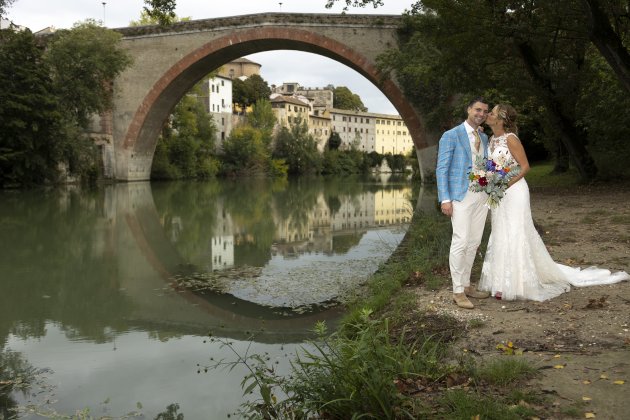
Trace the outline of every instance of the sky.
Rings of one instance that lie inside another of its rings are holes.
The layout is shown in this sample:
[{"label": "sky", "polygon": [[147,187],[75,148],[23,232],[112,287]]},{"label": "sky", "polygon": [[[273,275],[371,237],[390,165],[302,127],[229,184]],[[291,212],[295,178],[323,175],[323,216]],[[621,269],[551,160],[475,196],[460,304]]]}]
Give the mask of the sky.
[{"label": "sky", "polygon": [[[389,114],[397,114],[395,108],[373,84],[352,69],[325,57],[313,54],[294,51],[271,51],[247,56],[251,60],[261,64],[261,76],[270,84],[280,85],[284,82],[296,82],[305,87],[323,87],[329,84],[348,87],[351,91],[359,95],[370,112]],[[130,21],[138,20],[144,4],[142,0],[15,0],[4,17],[16,24],[28,27],[34,32],[50,26],[60,29],[72,27],[74,23],[88,19],[103,21],[107,27],[114,28],[128,26]],[[342,1],[332,9],[325,9],[326,0],[240,0],[236,1],[222,0],[177,0],[176,14],[180,17],[189,17],[193,19],[203,19],[271,12],[296,13],[342,13]],[[348,14],[384,14],[399,15],[411,7],[413,0],[384,0],[384,6],[375,9],[371,6],[364,8],[350,8]]]}]

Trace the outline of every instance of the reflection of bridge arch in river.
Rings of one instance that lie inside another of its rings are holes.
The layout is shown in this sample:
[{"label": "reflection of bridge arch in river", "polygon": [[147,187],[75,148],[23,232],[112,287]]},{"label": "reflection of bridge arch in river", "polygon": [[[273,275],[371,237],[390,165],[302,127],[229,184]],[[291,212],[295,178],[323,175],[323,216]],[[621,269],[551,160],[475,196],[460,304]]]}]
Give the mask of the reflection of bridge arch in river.
[{"label": "reflection of bridge arch in river", "polygon": [[[135,261],[121,266],[134,267],[121,275],[121,287],[130,294],[138,309],[132,314],[133,322],[186,325],[204,334],[211,330],[221,329],[223,335],[244,338],[247,332],[258,331],[257,341],[273,340],[277,337],[296,336],[303,337],[316,321],[325,320],[333,323],[342,312],[341,308],[315,308],[309,313],[302,314],[280,315],[277,309],[242,300],[229,295],[210,295],[204,296],[181,289],[174,293],[170,292],[164,293],[162,289],[171,288],[173,275],[184,266],[185,262],[165,235],[153,200],[150,183],[131,183],[111,186],[115,194],[108,194],[116,209],[119,242],[118,249],[123,251],[121,258],[131,258]],[[151,293],[161,294],[158,299],[146,298]]]},{"label": "reflection of bridge arch in river", "polygon": [[[245,332],[265,327],[264,335],[268,337],[287,335],[302,335],[319,320],[335,321],[342,312],[342,308],[313,307],[309,313],[300,314],[280,315],[278,309],[236,298],[230,295],[211,294],[203,296],[183,289],[174,294],[170,285],[174,274],[183,271],[186,263],[167,236],[154,203],[150,183],[133,183],[109,186],[107,205],[116,215],[117,252],[122,260],[119,265],[121,285],[134,301],[134,310],[131,316],[134,321],[153,323],[157,322],[184,325],[203,333],[221,326],[232,335],[242,336]],[[429,196],[430,205],[419,197],[418,206],[431,207],[433,200]],[[322,220],[314,219],[315,228],[321,228]],[[342,229],[335,234],[355,231]],[[378,225],[377,220],[372,220],[371,225]],[[160,295],[156,300],[155,293]]]}]

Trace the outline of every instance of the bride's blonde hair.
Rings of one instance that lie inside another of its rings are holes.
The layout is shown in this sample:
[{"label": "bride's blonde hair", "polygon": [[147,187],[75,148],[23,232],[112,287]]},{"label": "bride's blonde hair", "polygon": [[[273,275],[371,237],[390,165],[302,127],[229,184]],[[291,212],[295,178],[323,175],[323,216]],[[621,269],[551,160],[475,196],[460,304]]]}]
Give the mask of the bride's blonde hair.
[{"label": "bride's blonde hair", "polygon": [[505,132],[511,133],[518,134],[518,127],[516,123],[518,115],[515,109],[511,105],[507,104],[498,104],[497,106],[498,116],[503,122]]}]

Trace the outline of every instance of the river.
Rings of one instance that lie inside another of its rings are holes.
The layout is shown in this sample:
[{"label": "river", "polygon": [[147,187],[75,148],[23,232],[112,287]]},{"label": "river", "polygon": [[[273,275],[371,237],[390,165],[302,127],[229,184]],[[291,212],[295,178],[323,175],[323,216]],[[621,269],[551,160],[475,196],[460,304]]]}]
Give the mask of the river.
[{"label": "river", "polygon": [[[332,329],[343,312],[343,303],[389,257],[404,235],[414,208],[423,200],[433,204],[434,198],[418,200],[408,180],[391,181],[386,178],[363,180],[345,177],[332,179],[260,180],[115,184],[88,191],[71,186],[49,190],[0,192],[0,415],[9,418],[37,418],[78,415],[153,418],[172,409],[190,419],[227,418],[243,400],[240,383],[245,373],[243,365],[233,369],[204,369],[219,360],[234,360],[234,353],[268,353],[282,372],[297,347],[310,337],[315,321],[325,321]],[[207,339],[209,334],[232,342],[231,348]]]}]

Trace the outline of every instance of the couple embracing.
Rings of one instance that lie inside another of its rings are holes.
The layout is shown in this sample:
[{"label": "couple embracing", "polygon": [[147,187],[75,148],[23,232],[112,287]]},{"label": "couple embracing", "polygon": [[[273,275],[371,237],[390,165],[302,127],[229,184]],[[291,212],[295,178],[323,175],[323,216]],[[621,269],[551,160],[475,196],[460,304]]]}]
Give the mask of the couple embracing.
[{"label": "couple embracing", "polygon": [[[467,106],[467,118],[463,123],[444,133],[439,142],[436,174],[439,200],[442,213],[451,218],[453,232],[449,257],[449,263],[453,286],[453,301],[460,307],[468,309],[475,308],[469,298],[482,299],[494,296],[507,300],[523,299],[541,301],[550,299],[570,290],[570,286],[586,286],[608,284],[630,279],[630,275],[624,272],[612,273],[608,270],[594,267],[589,267],[583,270],[555,263],[549,254],[534,226],[531,214],[528,186],[524,178],[529,170],[529,165],[525,151],[518,137],[517,112],[508,104],[498,104],[490,110],[488,103],[482,98],[474,98]],[[509,180],[508,187],[498,206],[491,208],[492,227],[478,288],[473,287],[470,282],[471,272],[476,253],[481,241],[488,211],[488,195],[482,191],[478,192],[471,188],[469,175],[480,158],[507,160],[520,167],[518,174]],[[492,129],[493,135],[489,140],[480,127],[484,122]]]}]

